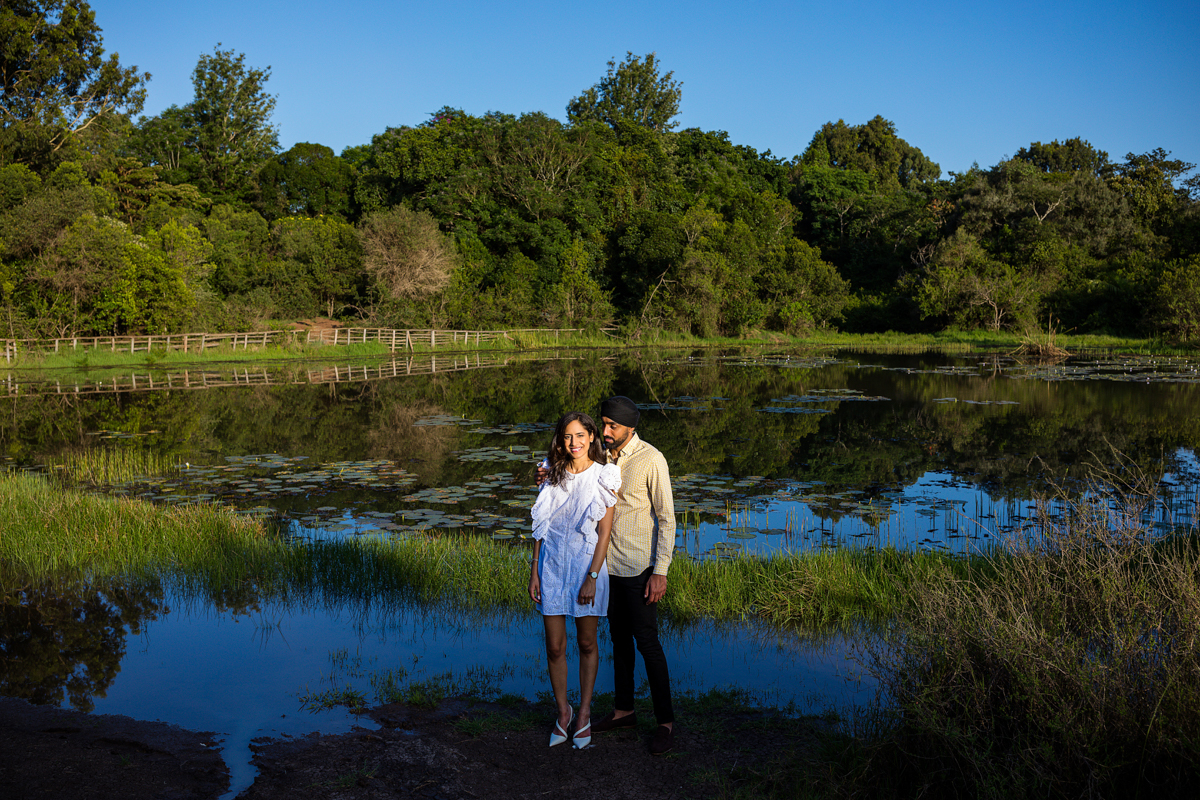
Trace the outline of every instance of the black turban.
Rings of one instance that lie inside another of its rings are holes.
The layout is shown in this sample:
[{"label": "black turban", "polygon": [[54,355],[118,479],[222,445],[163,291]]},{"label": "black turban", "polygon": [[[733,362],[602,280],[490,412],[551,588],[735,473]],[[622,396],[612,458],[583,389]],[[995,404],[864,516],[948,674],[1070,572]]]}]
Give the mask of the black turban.
[{"label": "black turban", "polygon": [[635,403],[626,396],[615,396],[601,402],[601,416],[609,419],[618,424],[632,428],[636,427],[640,417],[640,413]]}]

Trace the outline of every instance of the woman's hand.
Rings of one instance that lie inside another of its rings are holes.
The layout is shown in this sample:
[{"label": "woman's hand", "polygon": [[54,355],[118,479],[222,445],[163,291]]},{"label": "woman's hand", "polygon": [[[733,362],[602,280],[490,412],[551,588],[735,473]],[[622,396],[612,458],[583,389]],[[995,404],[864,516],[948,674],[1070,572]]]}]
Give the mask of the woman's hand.
[{"label": "woman's hand", "polygon": [[578,602],[582,605],[593,605],[595,600],[596,590],[596,579],[592,578],[589,573],[585,578],[581,586],[578,597]]},{"label": "woman's hand", "polygon": [[540,581],[536,569],[532,570],[528,589],[529,595],[534,602],[540,602]]}]

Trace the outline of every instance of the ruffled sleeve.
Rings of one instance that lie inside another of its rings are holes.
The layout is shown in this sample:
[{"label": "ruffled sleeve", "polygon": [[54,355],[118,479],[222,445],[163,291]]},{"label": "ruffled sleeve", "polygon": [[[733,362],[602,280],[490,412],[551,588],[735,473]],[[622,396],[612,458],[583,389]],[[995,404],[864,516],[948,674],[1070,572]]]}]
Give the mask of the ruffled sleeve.
[{"label": "ruffled sleeve", "polygon": [[[548,531],[549,521],[560,504],[555,496],[548,478],[540,485],[538,496],[531,510],[531,516],[533,523],[532,537],[536,540],[544,539]],[[540,466],[548,467],[547,462],[543,461]]]},{"label": "ruffled sleeve", "polygon": [[621,484],[621,477],[620,468],[616,463],[602,464],[599,480],[600,485],[612,495],[612,501],[607,505],[614,505],[616,501],[616,493],[620,490]]},{"label": "ruffled sleeve", "polygon": [[601,465],[597,479],[596,488],[589,504],[581,530],[589,527],[594,531],[595,524],[603,518],[608,508],[616,504],[618,491],[621,483],[620,468],[614,464]]}]

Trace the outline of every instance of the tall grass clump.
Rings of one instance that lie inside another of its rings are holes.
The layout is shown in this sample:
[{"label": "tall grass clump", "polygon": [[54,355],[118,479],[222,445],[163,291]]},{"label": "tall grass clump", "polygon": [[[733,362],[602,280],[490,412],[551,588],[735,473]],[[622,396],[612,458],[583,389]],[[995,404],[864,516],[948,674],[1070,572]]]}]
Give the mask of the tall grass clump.
[{"label": "tall grass clump", "polygon": [[1108,797],[1193,797],[1200,766],[1200,543],[1193,528],[1164,537],[1145,522],[1153,497],[1133,485],[1117,505],[1096,494],[1074,502],[1063,520],[994,555],[995,577],[985,580],[957,577],[908,583],[909,602],[902,604],[890,633],[872,650],[868,665],[879,681],[883,707],[891,712],[891,724],[873,746],[861,778],[881,796],[1045,798]]},{"label": "tall grass clump", "polygon": [[175,459],[152,451],[127,447],[109,448],[97,448],[69,451],[46,460],[46,466],[54,474],[76,484],[93,487],[118,485],[138,479],[169,476],[179,471],[179,465]]},{"label": "tall grass clump", "polygon": [[795,628],[818,629],[857,623],[882,623],[894,617],[911,598],[911,583],[930,584],[959,579],[975,573],[990,573],[990,564],[986,559],[933,552],[833,547],[810,551],[778,553],[768,557],[740,555],[731,558],[700,561],[677,559],[672,562],[668,592],[662,601],[663,609],[681,621],[701,617],[717,619],[758,618],[777,625]]},{"label": "tall grass clump", "polygon": [[219,507],[200,505],[165,508],[135,499],[105,497],[62,488],[41,475],[15,474],[0,475],[0,578],[14,579],[18,576],[35,579],[70,577],[129,578],[151,577],[177,572],[201,575],[214,584],[240,582],[249,577],[273,574],[283,559],[286,545],[260,521]]}]

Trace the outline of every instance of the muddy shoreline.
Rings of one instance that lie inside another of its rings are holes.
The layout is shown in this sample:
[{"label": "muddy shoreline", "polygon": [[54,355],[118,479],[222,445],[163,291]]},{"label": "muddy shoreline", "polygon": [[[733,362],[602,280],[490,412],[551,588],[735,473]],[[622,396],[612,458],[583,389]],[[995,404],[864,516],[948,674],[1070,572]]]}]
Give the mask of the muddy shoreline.
[{"label": "muddy shoreline", "polygon": [[[652,727],[647,714],[639,728],[595,736],[589,750],[547,746],[550,708],[540,703],[499,704],[456,698],[427,709],[393,703],[364,712],[380,726],[377,731],[358,728],[344,734],[257,740],[251,744],[258,775],[253,784],[236,796],[248,800],[273,800],[285,798],[486,798],[512,800],[558,794],[575,799],[710,797],[734,786],[746,769],[810,749],[824,723],[814,719],[784,719],[773,711],[716,703],[707,711],[701,706],[677,722],[676,752],[662,757],[650,757],[646,746]],[[92,715],[0,697],[0,796],[19,798],[113,798],[175,800],[220,797],[229,790],[229,775],[215,734],[114,715]]]}]

